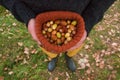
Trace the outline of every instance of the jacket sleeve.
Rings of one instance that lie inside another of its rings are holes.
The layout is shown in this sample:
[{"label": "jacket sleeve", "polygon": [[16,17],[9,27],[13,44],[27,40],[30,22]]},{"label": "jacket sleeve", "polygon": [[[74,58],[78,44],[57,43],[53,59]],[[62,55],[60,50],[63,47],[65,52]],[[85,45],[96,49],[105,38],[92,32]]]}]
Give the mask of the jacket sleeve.
[{"label": "jacket sleeve", "polygon": [[34,12],[23,3],[18,0],[0,0],[0,4],[4,7],[10,11],[11,11],[11,12],[17,20],[22,22],[25,23],[26,23],[26,26],[31,18],[35,18],[35,16]]},{"label": "jacket sleeve", "polygon": [[84,19],[87,33],[89,34],[89,33],[95,24],[97,23],[102,19],[105,12],[114,2],[116,0],[90,0],[93,1],[89,3],[89,4],[86,8],[82,13],[82,15]]}]

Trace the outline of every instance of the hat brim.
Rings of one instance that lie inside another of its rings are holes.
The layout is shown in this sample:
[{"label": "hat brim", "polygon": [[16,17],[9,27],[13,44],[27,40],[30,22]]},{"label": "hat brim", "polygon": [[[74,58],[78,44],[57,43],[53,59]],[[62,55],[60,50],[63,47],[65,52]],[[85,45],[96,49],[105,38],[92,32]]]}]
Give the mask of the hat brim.
[{"label": "hat brim", "polygon": [[[36,34],[38,38],[41,43],[43,48],[44,48],[48,51],[55,53],[59,53],[58,54],[62,52],[64,52],[72,47],[77,44],[78,41],[80,41],[83,35],[85,30],[85,26],[83,18],[78,14],[74,12],[66,11],[51,11],[53,12],[48,12],[42,13],[38,15],[37,14],[35,21],[36,19],[35,28]],[[68,19],[73,20],[77,20],[77,29],[76,33],[74,37],[69,43],[65,44],[64,44],[60,46],[53,44],[52,44],[43,36],[42,31],[42,27],[43,23],[47,22],[48,21],[52,20],[54,21],[58,19],[62,19],[64,20]]]}]

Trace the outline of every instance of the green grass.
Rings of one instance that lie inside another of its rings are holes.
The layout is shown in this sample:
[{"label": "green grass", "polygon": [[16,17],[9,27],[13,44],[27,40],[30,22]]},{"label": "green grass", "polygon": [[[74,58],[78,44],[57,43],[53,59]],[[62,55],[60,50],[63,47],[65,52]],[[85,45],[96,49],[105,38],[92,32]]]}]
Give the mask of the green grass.
[{"label": "green grass", "polygon": [[[107,80],[108,78],[112,73],[112,71],[116,71],[115,76],[117,77],[110,80],[120,80],[120,57],[117,55],[120,55],[120,51],[117,49],[120,48],[120,41],[119,43],[120,36],[120,32],[119,34],[120,28],[119,29],[120,23],[118,19],[120,18],[120,0],[117,0],[114,4],[114,5],[109,8],[109,9],[105,14],[105,16],[101,22],[96,25],[95,26],[91,32],[89,36],[89,39],[85,41],[85,45],[88,45],[91,47],[89,49],[85,49],[85,46],[82,49],[74,58],[74,59],[78,68],[79,66],[79,64],[77,62],[77,61],[83,57],[79,56],[81,54],[90,56],[89,57],[89,62],[91,65],[91,69],[95,71],[90,74],[86,74],[87,67],[84,69],[77,69],[77,71],[73,73],[67,69],[64,58],[64,54],[60,57],[59,58],[56,69],[51,73],[47,71],[47,63],[49,62],[43,61],[48,58],[41,50],[35,41],[32,39],[30,34],[29,34],[25,25],[19,22],[11,15],[10,16],[10,12],[6,11],[6,9],[0,6],[0,76],[4,77],[4,80],[49,80],[50,78],[53,80],[55,80],[55,78],[58,78],[58,80],[64,80],[68,78],[68,80],[94,80]],[[98,53],[100,56],[102,50],[104,50],[110,52],[114,51],[114,53],[110,55],[104,55],[102,58],[105,62],[106,63],[104,68],[102,69],[95,65],[96,63],[94,57],[93,59],[93,54]],[[111,65],[113,68],[113,70],[109,70],[107,67],[107,65]],[[28,54],[25,54],[24,52],[25,48],[29,49]],[[117,43],[117,47],[113,47],[111,44],[113,43]],[[115,32],[111,35],[108,33],[112,31],[111,30],[115,30]],[[103,30],[99,30],[99,26],[100,28],[102,25]],[[22,43],[22,46],[18,45],[18,43]],[[32,53],[33,50],[37,51],[34,53]],[[16,25],[15,27],[13,24],[14,22]],[[103,37],[102,39],[100,36],[101,34]],[[69,76],[69,77],[66,75],[67,73]],[[93,79],[90,77],[93,76]],[[115,15],[116,13],[116,17]],[[108,43],[107,41],[108,39]]]}]

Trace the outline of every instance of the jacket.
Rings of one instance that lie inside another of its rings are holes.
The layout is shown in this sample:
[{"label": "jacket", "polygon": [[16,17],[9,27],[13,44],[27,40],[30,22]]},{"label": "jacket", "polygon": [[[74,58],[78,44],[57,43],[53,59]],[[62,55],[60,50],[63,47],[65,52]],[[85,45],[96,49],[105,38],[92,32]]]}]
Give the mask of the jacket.
[{"label": "jacket", "polygon": [[39,13],[50,11],[72,11],[77,13],[81,15],[83,18],[85,22],[85,27],[88,34],[89,34],[89,33],[95,24],[99,22],[102,19],[105,12],[113,3],[116,0],[0,0],[0,4],[10,11],[11,11],[11,12],[17,20],[22,21],[20,22],[26,23],[26,26],[31,18],[35,18]]}]

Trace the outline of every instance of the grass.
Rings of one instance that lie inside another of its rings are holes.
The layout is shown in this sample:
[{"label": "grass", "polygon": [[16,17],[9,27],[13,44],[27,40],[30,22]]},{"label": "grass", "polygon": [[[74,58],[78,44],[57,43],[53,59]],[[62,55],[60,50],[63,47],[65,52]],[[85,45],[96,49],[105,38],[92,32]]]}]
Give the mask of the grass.
[{"label": "grass", "polygon": [[[90,56],[88,58],[91,67],[86,67],[83,69],[77,69],[77,71],[73,73],[68,70],[65,63],[64,59],[64,55],[60,56],[57,65],[56,69],[51,73],[47,71],[47,65],[48,61],[44,61],[48,59],[47,57],[41,50],[37,44],[31,37],[26,28],[25,25],[19,22],[11,15],[9,11],[8,11],[4,8],[0,6],[0,78],[4,76],[4,80],[120,80],[120,49],[119,51],[120,45],[120,41],[119,43],[120,37],[120,27],[119,29],[120,24],[119,20],[120,16],[120,0],[117,0],[114,4],[114,5],[110,7],[108,11],[106,12],[104,17],[103,20],[96,25],[95,26],[91,32],[88,39],[85,41],[85,45],[79,53],[74,57],[73,57],[76,63],[77,67],[81,67],[78,63],[79,59],[80,59],[84,58],[79,55],[81,55],[85,56],[86,55]],[[101,51],[105,51],[104,56],[99,58],[103,61],[105,61],[104,68],[100,68],[99,66],[96,66],[96,61],[93,55],[96,54],[100,55],[104,53]],[[86,71],[90,69],[91,70],[92,70],[91,74],[87,74]],[[110,69],[106,66],[110,65],[113,69]],[[117,46],[111,45],[115,42]],[[112,53],[110,55],[106,55],[106,53],[110,53],[108,52]],[[86,44],[90,48],[86,49]],[[28,53],[25,53],[26,49]]]}]

